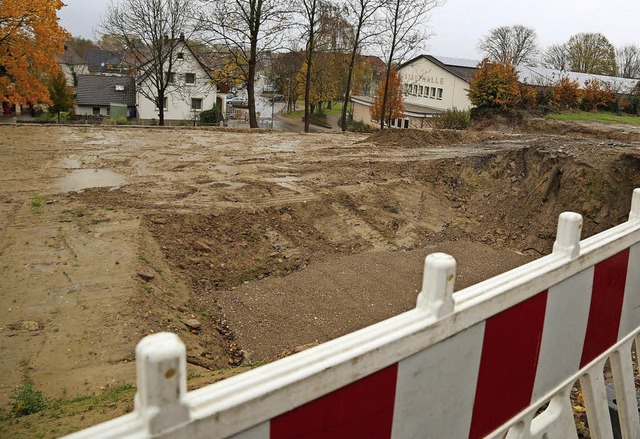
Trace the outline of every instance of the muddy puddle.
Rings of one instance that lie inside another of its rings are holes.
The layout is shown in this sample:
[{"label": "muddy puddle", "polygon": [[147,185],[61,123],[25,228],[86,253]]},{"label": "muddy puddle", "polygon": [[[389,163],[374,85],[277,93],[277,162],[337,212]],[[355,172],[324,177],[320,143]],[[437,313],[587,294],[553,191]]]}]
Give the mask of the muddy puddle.
[{"label": "muddy puddle", "polygon": [[122,175],[109,170],[101,169],[72,169],[68,174],[55,180],[54,186],[64,192],[78,191],[84,189],[98,187],[118,187],[125,183],[125,177]]}]

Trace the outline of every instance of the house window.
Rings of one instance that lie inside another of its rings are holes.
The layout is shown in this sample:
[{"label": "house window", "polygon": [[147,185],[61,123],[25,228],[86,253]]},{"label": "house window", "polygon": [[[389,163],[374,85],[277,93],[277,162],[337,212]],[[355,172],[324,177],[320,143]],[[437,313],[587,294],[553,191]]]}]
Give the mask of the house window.
[{"label": "house window", "polygon": [[442,100],[443,96],[443,90],[442,88],[438,88],[437,91],[437,99]]},{"label": "house window", "polygon": [[184,54],[183,52],[179,52],[178,54],[177,52],[177,59],[179,60],[183,60],[184,58]]},{"label": "house window", "polygon": [[423,94],[423,86],[419,86],[419,96],[422,96]]},{"label": "house window", "polygon": [[418,91],[418,87],[417,84],[414,84],[413,89],[413,94],[416,95]]},{"label": "house window", "polygon": [[124,85],[116,84],[115,87],[115,91],[124,91],[125,88]]},{"label": "house window", "polygon": [[173,72],[165,72],[165,74],[167,78],[168,83],[172,83],[171,84],[175,82],[175,73]]},{"label": "house window", "polygon": [[100,107],[98,106],[92,108],[92,112],[93,116],[100,116]]},{"label": "house window", "polygon": [[436,89],[437,88],[433,87],[431,89],[431,96],[429,97],[434,98],[436,97]]},{"label": "house window", "polygon": [[110,111],[111,107],[109,106],[108,105],[106,109],[107,111],[107,116],[110,116],[111,115]]},{"label": "house window", "polygon": [[194,110],[201,110],[202,108],[202,99],[200,98],[192,98],[191,101],[191,109]]},{"label": "house window", "polygon": [[407,129],[409,128],[409,119],[407,118],[408,119],[404,119],[404,128]]},{"label": "house window", "polygon": [[185,82],[188,84],[195,84],[195,73],[186,73],[185,76]]}]

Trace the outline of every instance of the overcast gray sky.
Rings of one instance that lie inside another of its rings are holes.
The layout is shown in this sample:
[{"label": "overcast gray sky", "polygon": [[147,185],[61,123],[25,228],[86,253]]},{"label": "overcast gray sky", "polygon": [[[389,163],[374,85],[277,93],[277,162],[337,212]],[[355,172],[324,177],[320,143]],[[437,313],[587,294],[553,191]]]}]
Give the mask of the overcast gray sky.
[{"label": "overcast gray sky", "polygon": [[[522,24],[536,30],[541,47],[545,47],[551,44],[566,42],[572,34],[583,32],[601,32],[616,46],[633,43],[640,44],[640,34],[637,23],[640,16],[640,0],[532,0],[527,2],[508,0],[448,0],[444,6],[433,10],[429,24],[435,35],[429,40],[427,53],[437,55],[465,58],[478,59],[482,56],[476,48],[478,40],[492,28],[504,25]],[[94,31],[106,9],[107,0],[65,0],[66,6],[59,13],[62,24],[72,35],[95,39]]]}]

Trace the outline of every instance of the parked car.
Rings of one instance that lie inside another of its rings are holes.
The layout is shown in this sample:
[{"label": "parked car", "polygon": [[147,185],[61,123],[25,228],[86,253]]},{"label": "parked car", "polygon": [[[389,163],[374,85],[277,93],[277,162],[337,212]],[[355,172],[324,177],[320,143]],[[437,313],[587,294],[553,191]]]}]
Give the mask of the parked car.
[{"label": "parked car", "polygon": [[230,100],[226,101],[233,106],[236,107],[248,106],[248,102],[247,99],[239,97],[235,97]]}]

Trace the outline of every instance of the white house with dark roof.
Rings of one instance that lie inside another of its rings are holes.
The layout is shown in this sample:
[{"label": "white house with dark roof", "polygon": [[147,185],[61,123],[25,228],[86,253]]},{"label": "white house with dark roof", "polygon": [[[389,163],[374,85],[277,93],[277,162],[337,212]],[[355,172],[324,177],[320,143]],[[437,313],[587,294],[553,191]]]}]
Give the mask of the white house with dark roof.
[{"label": "white house with dark roof", "polygon": [[76,53],[72,48],[65,44],[64,49],[64,53],[56,56],[56,60],[60,66],[67,82],[67,85],[75,88],[77,80],[77,76],[80,75],[89,73],[89,66],[87,61]]},{"label": "white house with dark roof", "polygon": [[111,106],[115,104],[120,107],[124,105],[129,109],[135,109],[136,101],[135,83],[133,77],[123,76],[89,75],[77,75],[76,115],[103,116],[111,116]]},{"label": "white house with dark roof", "polygon": [[[170,87],[164,100],[164,113],[165,123],[169,124],[181,121],[197,119],[201,110],[210,110],[216,103],[224,115],[224,98],[217,102],[217,87],[205,66],[185,41],[181,41],[176,52],[176,59],[172,65],[174,86]],[[146,122],[159,119],[159,110],[155,102],[146,96],[153,96],[155,88],[148,79],[142,78],[137,78],[137,108],[139,120]]]}]

